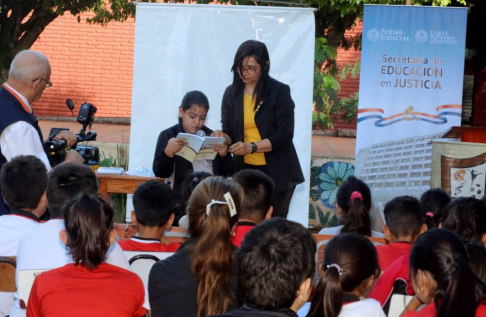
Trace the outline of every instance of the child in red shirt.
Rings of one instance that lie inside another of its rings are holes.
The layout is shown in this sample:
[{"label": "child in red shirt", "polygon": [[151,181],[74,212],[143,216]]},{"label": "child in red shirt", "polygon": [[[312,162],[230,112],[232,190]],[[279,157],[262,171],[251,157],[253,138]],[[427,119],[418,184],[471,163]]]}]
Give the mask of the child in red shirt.
[{"label": "child in red shirt", "polygon": [[157,180],[150,180],[138,186],[134,193],[133,200],[134,210],[131,214],[132,222],[137,224],[138,235],[134,236],[127,240],[117,242],[124,251],[138,251],[161,252],[176,252],[179,248],[181,244],[172,242],[163,236],[165,228],[172,225],[174,219],[175,197],[173,192],[168,184]]},{"label": "child in red shirt", "polygon": [[238,248],[241,244],[245,235],[258,224],[271,217],[273,211],[272,200],[273,202],[274,184],[272,179],[263,172],[256,170],[247,169],[239,172],[233,176],[233,180],[240,185],[243,189],[245,196],[243,208],[239,215],[239,219],[236,225],[235,232],[231,239],[232,244]]},{"label": "child in red shirt", "polygon": [[[410,255],[410,268],[413,286],[416,296],[407,306],[402,316],[441,317],[459,316],[463,317],[486,316],[486,306],[482,305],[486,295],[486,285],[478,279],[471,268],[467,253],[459,237],[452,232],[444,229],[431,229],[419,237],[412,249]],[[417,308],[423,304],[427,304],[425,308],[417,312]]]},{"label": "child in red shirt", "polygon": [[393,199],[386,204],[384,210],[384,214],[386,223],[383,227],[385,237],[390,243],[387,245],[376,246],[380,268],[383,272],[396,260],[401,256],[409,254],[413,243],[418,237],[421,234],[427,230],[427,226],[423,224],[421,203],[415,197],[407,196],[400,196]]},{"label": "child in red shirt", "polygon": [[109,247],[115,241],[116,232],[113,228],[113,211],[110,206],[96,196],[81,195],[67,206],[64,212],[66,230],[62,230],[58,235],[68,248],[74,262],[53,270],[42,273],[36,278],[31,291],[27,309],[27,316],[31,317],[79,316],[93,316],[120,317],[145,316],[147,310],[143,307],[145,291],[142,281],[136,274],[126,270],[103,262]]}]

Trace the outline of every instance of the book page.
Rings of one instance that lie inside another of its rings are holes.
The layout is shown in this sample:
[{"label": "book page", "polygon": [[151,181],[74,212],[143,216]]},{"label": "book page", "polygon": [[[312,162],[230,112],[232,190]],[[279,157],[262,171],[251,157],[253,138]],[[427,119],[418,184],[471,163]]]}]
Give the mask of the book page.
[{"label": "book page", "polygon": [[186,142],[189,144],[183,146],[181,150],[175,154],[180,156],[184,158],[190,162],[193,162],[196,158],[196,157],[204,142],[204,139],[198,136],[192,134],[184,133],[179,133],[176,138],[178,139],[182,138],[186,138]]},{"label": "book page", "polygon": [[213,150],[213,145],[218,144],[224,144],[226,138],[222,137],[206,137],[204,138],[204,142],[202,145],[200,150],[195,159],[196,160],[214,160],[217,154],[217,152]]}]

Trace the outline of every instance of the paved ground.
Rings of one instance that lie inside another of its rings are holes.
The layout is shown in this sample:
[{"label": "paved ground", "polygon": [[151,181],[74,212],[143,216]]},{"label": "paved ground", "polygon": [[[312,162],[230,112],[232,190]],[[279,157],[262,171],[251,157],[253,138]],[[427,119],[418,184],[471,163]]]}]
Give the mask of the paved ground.
[{"label": "paved ground", "polygon": [[[312,156],[337,157],[354,157],[355,154],[356,138],[349,138],[322,136],[313,135],[312,138]],[[106,143],[128,143],[130,140],[130,125],[122,125],[100,124],[95,122],[93,129],[97,132],[98,136],[96,141]],[[67,128],[76,133],[81,129],[81,125],[76,122],[43,121],[38,121],[45,139],[49,134],[51,127],[63,128]]]}]

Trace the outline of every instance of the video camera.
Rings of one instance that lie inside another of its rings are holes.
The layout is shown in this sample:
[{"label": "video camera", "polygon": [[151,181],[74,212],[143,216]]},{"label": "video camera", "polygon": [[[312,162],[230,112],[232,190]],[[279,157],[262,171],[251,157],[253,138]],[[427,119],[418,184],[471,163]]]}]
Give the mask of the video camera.
[{"label": "video camera", "polygon": [[[80,107],[77,118],[78,123],[82,124],[82,128],[78,134],[76,134],[77,138],[77,142],[70,148],[77,151],[85,160],[85,164],[92,165],[96,169],[99,165],[99,148],[94,146],[82,145],[78,145],[78,143],[92,141],[96,140],[97,134],[95,131],[91,131],[91,127],[94,121],[94,117],[97,110],[95,106],[89,103],[83,103]],[[65,156],[68,149],[66,140],[56,141],[51,139],[64,130],[70,130],[65,128],[52,128],[49,135],[49,141],[44,144],[44,148],[50,162],[51,166],[55,166],[64,161]],[[74,110],[74,103],[71,99],[67,99],[66,102],[68,108],[72,111]],[[89,130],[87,133],[86,130],[89,126]]]}]

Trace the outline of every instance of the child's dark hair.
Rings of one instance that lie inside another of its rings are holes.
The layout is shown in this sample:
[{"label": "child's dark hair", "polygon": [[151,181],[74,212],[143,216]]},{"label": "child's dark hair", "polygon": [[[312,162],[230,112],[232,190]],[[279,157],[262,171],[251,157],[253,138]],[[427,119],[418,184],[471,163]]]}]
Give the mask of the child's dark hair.
[{"label": "child's dark hair", "polygon": [[62,217],[63,207],[67,203],[80,194],[95,195],[98,191],[98,183],[95,172],[88,166],[80,163],[69,162],[56,166],[49,174],[46,193],[49,210],[52,218],[57,217]]},{"label": "child's dark hair", "polygon": [[203,180],[208,177],[214,176],[212,174],[201,171],[191,173],[187,176],[182,184],[182,191],[183,201],[178,203],[176,206],[174,224],[178,224],[180,219],[186,214],[186,207],[190,197],[192,193],[198,184]]},{"label": "child's dark hair", "polygon": [[476,275],[480,279],[486,284],[486,249],[484,245],[473,242],[469,242],[465,244],[465,248],[469,258],[469,263],[472,270]]},{"label": "child's dark hair", "polygon": [[230,92],[232,98],[235,98],[238,94],[244,90],[245,85],[238,72],[243,73],[243,60],[247,57],[253,56],[259,65],[261,72],[261,76],[255,88],[254,93],[256,97],[255,105],[259,105],[262,100],[265,100],[267,91],[267,87],[269,80],[269,76],[270,64],[266,64],[270,62],[268,50],[266,46],[263,42],[252,40],[247,40],[240,45],[235,55],[234,62],[231,69],[233,73],[233,81]]},{"label": "child's dark hair", "polygon": [[31,155],[25,156],[21,155],[14,158],[2,166],[0,173],[0,186],[4,200],[9,207],[14,210],[32,210],[37,208],[42,196],[46,190],[47,184],[47,170],[43,162],[36,157]]},{"label": "child's dark hair", "polygon": [[[241,210],[243,195],[241,187],[237,184],[221,177],[207,177],[195,189],[190,198],[187,207],[189,226],[188,231],[192,237],[186,243],[188,248],[192,249],[191,262],[191,270],[195,277],[197,285],[197,294],[196,317],[221,314],[229,309],[233,295],[230,288],[229,282],[233,267],[233,248],[231,242],[231,229],[238,220],[238,214]],[[233,216],[230,212],[230,208],[224,195],[230,193],[236,212]],[[212,203],[208,210],[207,206]]]},{"label": "child's dark hair", "polygon": [[486,208],[482,202],[474,198],[468,197],[459,197],[452,201],[445,209],[441,222],[443,228],[454,232],[464,241],[475,241],[479,242],[481,237],[484,232],[482,226],[478,231],[478,219],[477,214],[484,214]]},{"label": "child's dark hair", "polygon": [[161,181],[155,180],[150,180],[138,186],[133,195],[133,202],[134,210],[137,220],[137,222],[144,226],[153,227],[161,227],[165,225],[174,211],[175,203],[175,196],[169,185]]},{"label": "child's dark hair", "polygon": [[424,222],[427,225],[428,229],[437,228],[439,225],[440,220],[447,205],[450,203],[451,199],[449,195],[443,190],[439,188],[430,189],[423,193],[420,199],[421,204],[423,212]]},{"label": "child's dark hair", "polygon": [[263,221],[269,209],[272,205],[274,192],[274,183],[272,179],[264,173],[257,170],[248,169],[238,172],[233,176],[233,180],[237,183],[242,186],[245,196],[245,198],[242,212],[240,213],[239,218],[249,219],[258,223]]},{"label": "child's dark hair", "polygon": [[275,311],[291,307],[296,298],[297,291],[305,280],[312,277],[315,269],[315,262],[313,258],[316,250],[316,243],[310,232],[300,224],[281,218],[272,218],[254,227],[246,236],[236,255],[238,270],[238,283],[245,302],[253,307],[269,311]]},{"label": "child's dark hair", "polygon": [[478,306],[484,298],[486,290],[486,285],[478,279],[471,269],[466,251],[459,237],[452,232],[447,230],[434,228],[423,233],[414,244],[411,250],[410,257],[410,269],[414,279],[419,269],[420,270],[430,273],[437,284],[434,299],[434,303],[437,310],[437,317],[448,317],[453,316],[470,317],[474,317]]},{"label": "child's dark hair", "polygon": [[114,212],[110,205],[94,195],[81,195],[68,203],[64,210],[64,218],[67,235],[67,246],[75,264],[84,266],[91,270],[96,268],[105,260],[107,252],[110,246],[110,233],[113,227],[113,218]]},{"label": "child's dark hair", "polygon": [[404,237],[417,237],[421,230],[423,224],[422,209],[421,205],[417,198],[410,196],[399,196],[386,203],[384,209],[384,213],[387,226],[395,238]]},{"label": "child's dark hair", "polygon": [[[193,90],[195,91],[190,91],[186,93],[182,100],[181,105],[182,109],[184,112],[190,109],[194,106],[196,105],[205,108],[208,112],[209,110],[209,103],[208,99],[206,95],[200,91],[199,91]],[[183,118],[179,118],[179,122],[181,123]]]},{"label": "child's dark hair", "polygon": [[361,180],[351,175],[339,188],[337,194],[337,205],[342,209],[343,213],[341,221],[343,225],[341,232],[355,232],[367,236],[371,236],[371,222],[369,214],[372,204],[371,193],[368,185]]},{"label": "child's dark hair", "polygon": [[377,254],[375,247],[369,239],[361,235],[354,233],[343,233],[332,238],[326,246],[324,253],[324,260],[322,266],[323,273],[316,287],[308,317],[337,317],[341,311],[343,303],[343,298],[344,294],[357,290],[361,293],[366,293],[369,279],[378,277],[380,273]]}]

